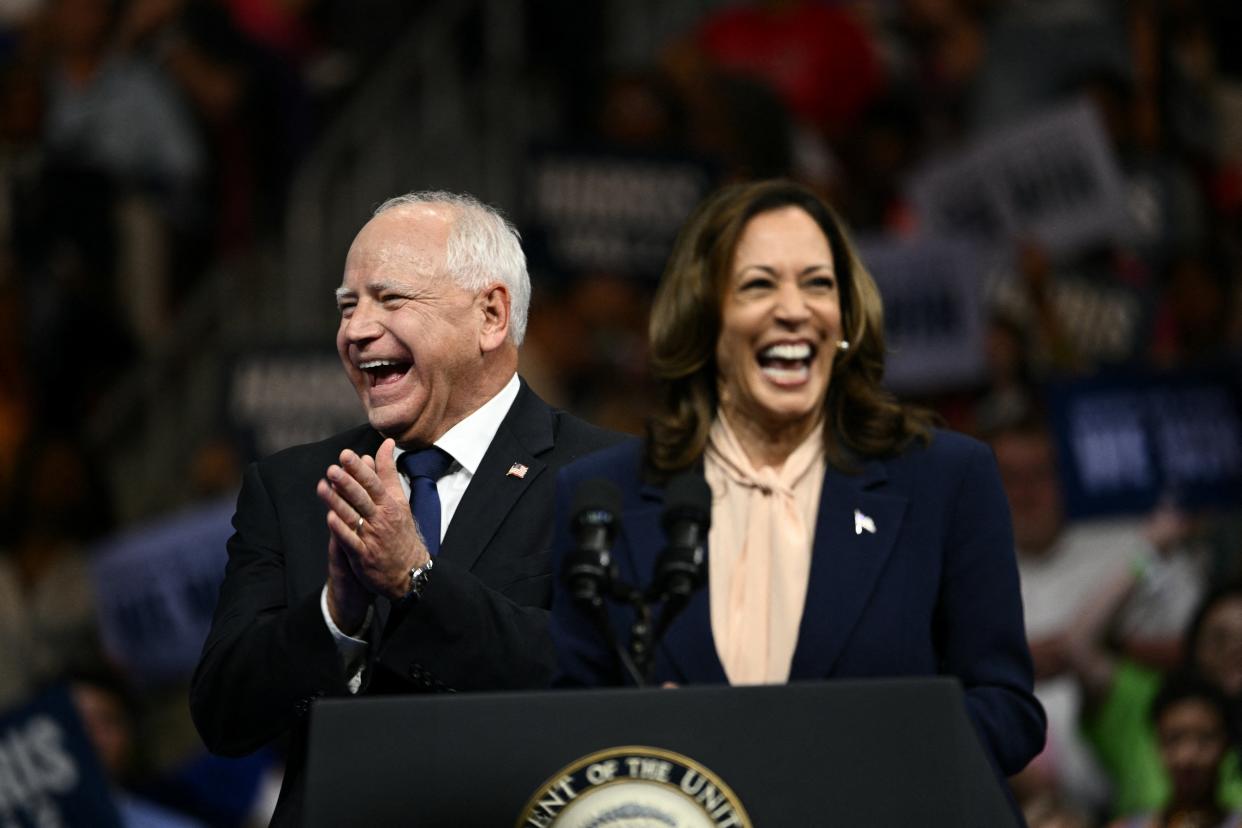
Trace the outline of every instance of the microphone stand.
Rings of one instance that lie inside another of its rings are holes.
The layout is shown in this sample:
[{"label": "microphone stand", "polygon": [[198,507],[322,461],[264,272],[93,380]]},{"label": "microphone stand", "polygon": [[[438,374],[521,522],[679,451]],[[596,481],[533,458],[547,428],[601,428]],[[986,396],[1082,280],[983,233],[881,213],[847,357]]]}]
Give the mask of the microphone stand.
[{"label": "microphone stand", "polygon": [[[574,533],[578,543],[564,576],[575,602],[588,608],[593,623],[611,646],[622,669],[638,688],[651,685],[656,647],[677,615],[686,607],[695,591],[703,586],[705,561],[703,547],[710,521],[710,490],[700,475],[682,474],[670,481],[663,522],[670,541],[658,559],[655,580],[645,592],[621,580],[610,550],[615,536],[616,514],[621,510],[621,492],[610,481],[599,479],[589,481],[580,488],[575,500]],[[605,597],[630,606],[634,613],[628,648],[622,645],[610,620]],[[663,605],[656,623],[653,607],[657,602]]]}]

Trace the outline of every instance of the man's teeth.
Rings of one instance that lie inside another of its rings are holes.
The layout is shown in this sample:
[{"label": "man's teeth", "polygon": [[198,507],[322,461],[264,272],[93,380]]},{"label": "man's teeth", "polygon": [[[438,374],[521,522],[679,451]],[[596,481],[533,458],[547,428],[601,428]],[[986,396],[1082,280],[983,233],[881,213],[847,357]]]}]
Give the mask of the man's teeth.
[{"label": "man's teeth", "polygon": [[783,343],[770,346],[761,352],[760,356],[764,358],[786,360],[804,360],[810,358],[812,353],[810,345],[806,343]]},{"label": "man's teeth", "polygon": [[385,367],[401,365],[400,361],[394,360],[381,359],[379,360],[372,360],[359,363],[360,370],[371,370]]}]

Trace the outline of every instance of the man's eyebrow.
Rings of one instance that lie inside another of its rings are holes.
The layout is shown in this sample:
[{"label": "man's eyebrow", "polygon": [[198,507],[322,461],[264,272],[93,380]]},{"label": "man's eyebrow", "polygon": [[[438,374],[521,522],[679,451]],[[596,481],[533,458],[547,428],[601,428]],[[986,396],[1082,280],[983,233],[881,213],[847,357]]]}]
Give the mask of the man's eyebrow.
[{"label": "man's eyebrow", "polygon": [[[416,289],[410,283],[399,280],[383,279],[367,283],[364,288],[366,293],[373,295],[389,291],[408,292]],[[336,289],[335,294],[338,301],[343,298],[353,298],[357,296],[357,291],[349,287],[341,286]]]},{"label": "man's eyebrow", "polygon": [[376,294],[388,291],[409,291],[413,287],[407,282],[391,279],[380,279],[368,283],[366,287],[368,292]]}]

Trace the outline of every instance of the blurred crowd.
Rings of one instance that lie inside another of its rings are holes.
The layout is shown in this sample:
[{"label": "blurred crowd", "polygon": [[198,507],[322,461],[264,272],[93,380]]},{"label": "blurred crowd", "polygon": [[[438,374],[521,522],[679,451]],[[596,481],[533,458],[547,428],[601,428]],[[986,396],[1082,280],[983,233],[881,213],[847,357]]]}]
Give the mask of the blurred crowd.
[{"label": "blurred crowd", "polygon": [[[1026,234],[1007,239],[984,285],[983,377],[968,385],[919,394],[949,425],[993,444],[1010,501],[1038,694],[1050,713],[1049,747],[1013,784],[1031,826],[1173,825],[1169,808],[1206,813],[1219,825],[1242,804],[1242,526],[1238,506],[1190,511],[1172,497],[1149,513],[1073,520],[1045,395],[1050,384],[1121,369],[1143,372],[1223,371],[1238,381],[1242,364],[1242,54],[1242,6],[1230,0],[775,0],[723,5],[668,42],[650,64],[612,66],[608,3],[525,2],[525,80],[555,104],[558,142],[635,155],[700,158],[717,181],[774,176],[794,177],[824,193],[859,236],[909,240],[926,233],[907,187],[917,169],[988,131],[1071,100],[1087,100],[1099,118],[1122,174],[1130,233],[1065,254]],[[105,656],[98,632],[88,549],[119,530],[106,477],[85,429],[96,406],[132,368],[158,351],[194,290],[216,270],[269,252],[284,223],[286,190],[306,153],[394,38],[428,3],[333,0],[24,0],[0,5],[0,683],[0,709],[16,704],[57,679],[74,678],[85,717],[124,728],[123,748],[103,748],[118,785],[208,824],[240,824],[263,807],[263,766],[238,775],[247,794],[226,808],[198,793],[186,768],[199,759],[179,687],[138,687]],[[602,267],[552,275],[532,260],[535,295],[521,370],[541,394],[602,425],[640,433],[650,396],[645,374],[646,319],[654,280]],[[190,492],[203,501],[230,492],[247,457],[228,441],[213,441],[185,460]],[[467,63],[482,33],[464,32],[460,48]]]}]

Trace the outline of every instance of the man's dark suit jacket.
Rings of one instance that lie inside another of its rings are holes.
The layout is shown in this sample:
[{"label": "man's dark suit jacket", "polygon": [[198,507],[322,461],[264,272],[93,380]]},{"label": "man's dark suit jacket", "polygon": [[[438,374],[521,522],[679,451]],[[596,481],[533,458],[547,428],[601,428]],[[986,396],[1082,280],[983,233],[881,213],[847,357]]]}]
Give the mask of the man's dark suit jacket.
[{"label": "man's dark suit jacket", "polygon": [[[553,583],[548,556],[552,531],[554,479],[561,466],[621,438],[544,404],[524,383],[489,447],[448,526],[430,583],[417,603],[403,608],[378,598],[371,631],[371,660],[366,670],[364,693],[409,693],[542,687],[549,682],[555,664],[546,628]],[[273,824],[298,824],[307,718],[311,702],[320,696],[347,695],[347,676],[322,614],[319,598],[327,577],[327,511],[315,493],[316,484],[344,448],[372,456],[383,441],[381,435],[366,425],[317,443],[289,449],[248,467],[239,497],[226,572],[212,626],[191,686],[191,711],[207,748],[222,755],[245,755],[286,732],[291,738],[286,775]],[[507,474],[515,462],[527,466],[524,476]]]},{"label": "man's dark suit jacket", "polygon": [[[936,432],[929,446],[916,446],[895,457],[864,462],[856,475],[829,468],[825,473],[814,536],[806,601],[789,680],[949,674],[957,677],[964,686],[967,710],[995,767],[1005,774],[1018,772],[1044,745],[1045,716],[1032,691],[1032,663],[1026,643],[1009,511],[993,456],[985,445],[952,432]],[[646,587],[666,538],[660,524],[664,489],[644,480],[641,442],[633,440],[582,459],[561,473],[558,485],[554,567],[573,548],[566,525],[560,525],[577,486],[596,477],[612,480],[625,496],[614,556],[624,580]],[[700,590],[669,629],[655,659],[655,682],[728,683],[712,635],[708,589]],[[552,628],[561,685],[617,685],[625,681],[611,649],[587,617],[560,588],[553,599]],[[614,606],[613,630],[630,630],[630,613]]]}]

